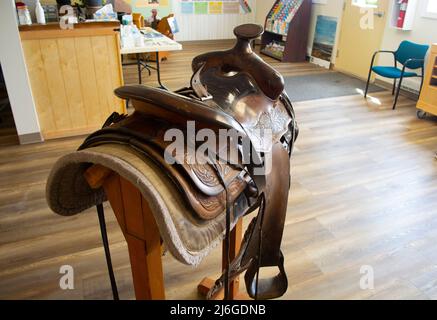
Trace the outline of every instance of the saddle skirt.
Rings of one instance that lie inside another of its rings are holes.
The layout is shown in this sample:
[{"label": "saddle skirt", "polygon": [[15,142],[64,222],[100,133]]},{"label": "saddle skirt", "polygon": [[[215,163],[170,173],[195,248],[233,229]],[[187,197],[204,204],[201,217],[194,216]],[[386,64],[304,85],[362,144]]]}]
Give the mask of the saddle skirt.
[{"label": "saddle skirt", "polygon": [[[231,50],[200,55],[193,60],[193,75],[190,86],[174,92],[143,86],[125,86],[114,91],[118,97],[131,101],[135,111],[129,116],[112,115],[102,129],[90,135],[77,151],[59,159],[51,171],[47,184],[47,201],[52,210],[61,215],[74,215],[107,200],[103,189],[94,190],[89,187],[84,177],[85,171],[94,164],[100,164],[112,170],[128,180],[138,188],[151,208],[162,237],[172,255],[182,263],[196,266],[226,236],[240,218],[258,209],[258,213],[246,231],[241,250],[211,291],[208,297],[214,297],[233,278],[246,270],[245,281],[249,295],[255,298],[277,298],[287,290],[287,280],[283,266],[283,257],[280,247],[285,219],[290,181],[290,157],[298,132],[293,109],[285,91],[283,78],[252,51],[249,43],[263,32],[262,26],[248,24],[236,28],[234,32],[238,40],[236,46]],[[256,275],[261,267],[278,266],[279,273],[275,278],[259,279]],[[182,146],[175,143],[178,137],[184,138]],[[204,138],[214,136],[214,139],[195,140],[199,135]]]}]

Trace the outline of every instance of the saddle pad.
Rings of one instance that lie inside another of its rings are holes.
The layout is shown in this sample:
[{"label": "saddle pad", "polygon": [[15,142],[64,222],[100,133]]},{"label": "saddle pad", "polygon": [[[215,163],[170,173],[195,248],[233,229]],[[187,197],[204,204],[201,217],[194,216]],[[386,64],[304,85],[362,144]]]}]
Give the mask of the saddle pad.
[{"label": "saddle pad", "polygon": [[[150,206],[164,242],[173,256],[182,263],[197,266],[209,253],[213,248],[220,244],[224,236],[225,226],[225,214],[220,214],[217,218],[209,220],[203,220],[194,216],[177,189],[168,176],[149,159],[128,146],[107,144],[68,154],[57,161],[49,177],[47,184],[47,202],[52,210],[62,215],[70,216],[81,212],[105,201],[106,197],[103,188],[97,190],[91,189],[84,177],[84,172],[95,163],[110,168],[136,186]],[[235,218],[232,227],[236,224]]]}]

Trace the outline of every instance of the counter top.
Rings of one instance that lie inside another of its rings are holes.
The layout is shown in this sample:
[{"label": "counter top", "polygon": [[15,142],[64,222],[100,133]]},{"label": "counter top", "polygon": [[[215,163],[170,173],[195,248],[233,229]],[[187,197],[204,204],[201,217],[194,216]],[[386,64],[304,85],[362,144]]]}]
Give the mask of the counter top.
[{"label": "counter top", "polygon": [[109,21],[107,22],[86,22],[75,24],[73,29],[62,29],[59,23],[49,23],[44,25],[36,24],[28,26],[19,26],[20,35],[22,40],[41,39],[68,37],[74,37],[98,35],[109,35],[120,28],[120,23],[116,21]]}]

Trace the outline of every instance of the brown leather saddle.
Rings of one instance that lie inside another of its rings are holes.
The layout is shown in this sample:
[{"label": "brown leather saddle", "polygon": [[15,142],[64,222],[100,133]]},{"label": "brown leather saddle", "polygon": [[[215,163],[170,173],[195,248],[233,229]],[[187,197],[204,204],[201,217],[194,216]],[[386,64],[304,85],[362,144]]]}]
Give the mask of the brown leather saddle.
[{"label": "brown leather saddle", "polygon": [[[125,86],[114,91],[117,96],[131,101],[135,109],[131,116],[112,115],[102,129],[90,135],[78,150],[83,150],[107,144],[120,144],[129,146],[155,163],[169,178],[180,193],[195,219],[206,222],[226,214],[225,236],[228,242],[230,230],[238,219],[259,209],[245,233],[240,252],[235,260],[229,262],[228,267],[209,293],[211,299],[224,287],[227,296],[229,281],[245,271],[245,281],[248,293],[252,298],[269,299],[283,296],[288,286],[284,266],[284,258],[280,248],[287,208],[288,195],[290,186],[290,157],[298,132],[293,109],[285,91],[283,77],[252,51],[250,42],[263,33],[263,27],[256,25],[248,24],[237,27],[234,32],[238,40],[234,48],[228,51],[203,54],[193,60],[192,67],[194,74],[191,80],[191,86],[174,92],[143,86]],[[259,279],[259,270],[264,267],[278,267],[278,273],[274,278]],[[185,139],[181,150],[174,146],[178,133]],[[194,138],[200,135],[204,137],[214,135],[219,139],[204,139],[200,142]]]}]

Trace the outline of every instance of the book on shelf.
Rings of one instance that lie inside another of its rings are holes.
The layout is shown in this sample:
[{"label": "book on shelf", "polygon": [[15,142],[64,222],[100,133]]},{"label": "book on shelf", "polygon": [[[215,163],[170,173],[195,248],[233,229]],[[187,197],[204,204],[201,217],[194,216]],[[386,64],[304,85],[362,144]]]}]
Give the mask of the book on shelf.
[{"label": "book on shelf", "polygon": [[271,9],[268,13],[265,20],[265,28],[266,32],[262,35],[261,44],[261,53],[284,62],[298,62],[305,61],[306,55],[308,36],[311,18],[312,0],[276,0],[272,5]]},{"label": "book on shelf", "polygon": [[267,44],[263,50],[263,52],[269,55],[272,55],[277,58],[282,58],[284,55],[285,47],[285,43],[276,41],[273,41],[268,44]]},{"label": "book on shelf", "polygon": [[267,18],[266,23],[265,29],[270,32],[282,35],[287,35],[289,30],[290,24],[296,13],[302,4],[303,0],[285,0],[277,2],[269,13]]}]

